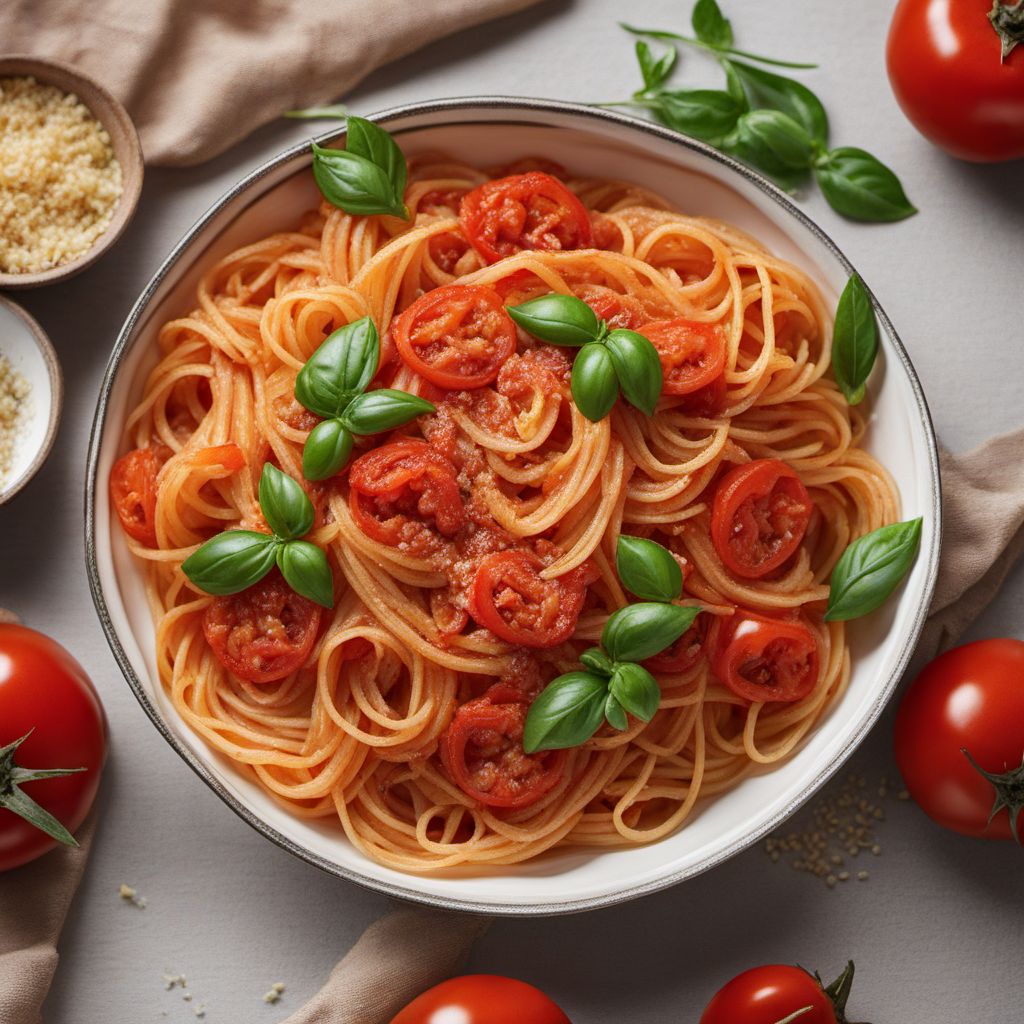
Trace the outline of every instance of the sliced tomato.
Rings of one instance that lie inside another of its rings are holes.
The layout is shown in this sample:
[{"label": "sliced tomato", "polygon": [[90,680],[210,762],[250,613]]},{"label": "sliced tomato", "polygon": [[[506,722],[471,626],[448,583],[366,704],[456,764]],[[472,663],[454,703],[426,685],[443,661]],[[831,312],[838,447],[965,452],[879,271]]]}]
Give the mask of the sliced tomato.
[{"label": "sliced tomato", "polygon": [[622,329],[637,330],[640,325],[648,321],[648,316],[641,301],[633,295],[619,293],[608,287],[588,284],[578,289],[577,296],[589,305],[599,319],[604,320],[610,329]]},{"label": "sliced tomato", "polygon": [[591,576],[590,566],[584,564],[559,577],[548,580],[539,576],[544,564],[538,556],[529,551],[512,549],[489,554],[480,562],[470,592],[470,613],[476,622],[509,643],[532,648],[553,647],[566,641],[574,632]]},{"label": "sliced tomato", "polygon": [[702,323],[682,318],[668,320],[651,321],[638,328],[639,332],[650,340],[658,352],[663,374],[663,393],[670,395],[688,395],[708,386],[723,374],[725,366],[726,344],[724,333],[717,325]]},{"label": "sliced tomato", "polygon": [[448,232],[443,234],[432,237],[428,245],[430,255],[436,265],[447,274],[455,275],[458,263],[470,248],[469,243],[460,235],[453,232]]},{"label": "sliced tomato", "polygon": [[722,413],[726,406],[727,390],[724,375],[720,375],[709,384],[691,393],[681,397],[676,409],[688,415],[696,417],[717,417]]},{"label": "sliced tomato", "polygon": [[207,642],[223,666],[240,679],[259,684],[278,681],[298,670],[306,661],[313,647],[320,624],[321,611],[318,605],[295,593],[275,569],[258,583],[237,594],[216,598],[206,609],[203,619],[203,630]]},{"label": "sliced tomato", "polygon": [[753,702],[793,702],[803,699],[812,691],[818,679],[820,663],[818,639],[812,629],[800,619],[785,620],[770,618],[738,607],[733,616],[727,619],[716,618],[709,635],[713,672],[722,683],[739,696]]},{"label": "sliced tomato", "polygon": [[353,517],[364,533],[376,540],[394,546],[418,533],[424,524],[433,525],[444,536],[454,536],[465,523],[466,515],[459,489],[454,464],[426,442],[418,439],[404,439],[386,444],[363,455],[352,463],[349,474],[350,495],[349,502]]},{"label": "sliced tomato", "polygon": [[735,575],[746,578],[761,578],[780,568],[797,550],[807,529],[814,504],[798,475],[781,460],[760,459],[735,468],[724,475],[717,486],[712,509],[711,537],[717,552],[724,565]]},{"label": "sliced tomato", "polygon": [[540,171],[532,171],[487,182],[470,192],[461,201],[459,219],[464,235],[489,264],[524,250],[543,250],[560,251],[592,247],[592,233],[589,215],[580,200],[555,177]]},{"label": "sliced tomato", "polygon": [[458,187],[450,187],[430,190],[420,197],[417,206],[418,212],[453,216],[457,215],[461,199],[469,189]]},{"label": "sliced tomato", "polygon": [[118,459],[112,468],[109,482],[111,502],[126,533],[140,543],[152,548],[157,546],[155,521],[157,498],[157,474],[171,452],[168,448],[161,446],[133,450]]},{"label": "sliced tomato", "polygon": [[698,614],[690,628],[669,647],[660,653],[644,661],[643,665],[653,674],[676,674],[688,671],[695,666],[704,653],[708,635],[710,614]]},{"label": "sliced tomato", "polygon": [[505,362],[516,349],[516,327],[506,312],[502,298],[494,289],[485,286],[451,285],[434,289],[421,296],[395,320],[392,331],[399,355],[410,369],[440,387],[455,390],[479,388],[494,381]]},{"label": "sliced tomato", "polygon": [[567,756],[566,751],[547,751],[528,756],[522,749],[522,739],[528,706],[525,702],[494,703],[486,696],[466,702],[458,708],[441,741],[440,751],[442,763],[450,776],[463,792],[485,806],[512,809],[526,807],[534,803],[558,784],[563,774]]}]

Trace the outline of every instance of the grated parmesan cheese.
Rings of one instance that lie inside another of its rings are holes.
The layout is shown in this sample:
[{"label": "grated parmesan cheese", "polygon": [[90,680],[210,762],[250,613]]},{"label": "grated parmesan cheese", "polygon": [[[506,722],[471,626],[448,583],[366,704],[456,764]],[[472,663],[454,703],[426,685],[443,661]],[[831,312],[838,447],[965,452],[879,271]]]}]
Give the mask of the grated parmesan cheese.
[{"label": "grated parmesan cheese", "polygon": [[109,226],[123,187],[121,167],[115,158],[109,134],[76,97],[30,77],[0,78],[0,271],[8,273],[35,273],[64,264],[86,253]]},{"label": "grated parmesan cheese", "polygon": [[13,464],[16,441],[25,423],[26,401],[30,391],[30,385],[24,377],[13,369],[8,359],[0,351],[0,489]]}]

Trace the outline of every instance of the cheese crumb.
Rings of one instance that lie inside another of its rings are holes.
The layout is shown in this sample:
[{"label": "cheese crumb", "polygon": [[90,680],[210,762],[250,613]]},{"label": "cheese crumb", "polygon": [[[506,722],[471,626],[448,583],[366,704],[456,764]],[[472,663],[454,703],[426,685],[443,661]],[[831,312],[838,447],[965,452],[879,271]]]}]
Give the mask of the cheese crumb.
[{"label": "cheese crumb", "polygon": [[187,980],[185,976],[180,974],[176,975],[165,973],[163,979],[165,985],[165,989],[169,991],[179,986],[184,989],[187,984]]},{"label": "cheese crumb", "polygon": [[28,77],[0,78],[0,271],[8,273],[34,273],[56,267],[84,255],[109,226],[123,189],[122,172],[106,130],[77,97]]},{"label": "cheese crumb", "polygon": [[27,401],[31,387],[23,375],[14,370],[8,359],[0,351],[0,487],[10,471],[14,460],[16,441],[26,425]]},{"label": "cheese crumb", "polygon": [[282,995],[285,991],[286,987],[282,982],[275,982],[270,988],[268,992],[264,994],[262,998],[265,1003],[270,1004],[276,1004],[280,999]]},{"label": "cheese crumb", "polygon": [[140,909],[144,909],[147,904],[145,897],[139,895],[136,889],[129,885],[122,883],[119,888],[119,895],[121,899],[132,904]]}]

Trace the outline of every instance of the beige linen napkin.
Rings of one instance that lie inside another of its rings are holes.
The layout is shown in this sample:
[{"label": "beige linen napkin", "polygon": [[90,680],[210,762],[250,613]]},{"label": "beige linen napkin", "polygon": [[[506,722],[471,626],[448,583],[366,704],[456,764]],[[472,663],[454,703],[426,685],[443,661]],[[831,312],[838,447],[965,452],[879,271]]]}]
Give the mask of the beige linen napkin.
[{"label": "beige linen napkin", "polygon": [[379,67],[451,33],[531,6],[536,0],[196,0],[4,0],[0,5],[0,49],[68,62],[100,81],[124,103],[140,132],[145,162],[157,165],[190,165],[213,157],[285,111],[336,99]]},{"label": "beige linen napkin", "polygon": [[[945,533],[938,588],[918,651],[927,657],[952,644],[995,595],[1012,564],[1024,549],[1024,434],[1024,429],[992,440],[963,456],[942,452],[943,500]],[[395,1013],[415,995],[456,971],[473,943],[489,924],[484,918],[433,911],[402,910],[373,924],[334,970],[323,989],[283,1024],[387,1024]],[[39,1012],[57,962],[56,945],[67,909],[83,869],[92,828],[91,819],[80,831],[81,850],[56,850],[34,864],[0,876],[0,1023],[5,1024],[39,1024]]]}]

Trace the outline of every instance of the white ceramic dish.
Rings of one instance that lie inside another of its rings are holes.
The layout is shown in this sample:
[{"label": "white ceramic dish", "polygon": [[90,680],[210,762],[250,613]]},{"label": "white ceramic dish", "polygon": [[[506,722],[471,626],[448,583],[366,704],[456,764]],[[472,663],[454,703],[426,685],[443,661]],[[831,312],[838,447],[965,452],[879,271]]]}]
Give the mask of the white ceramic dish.
[{"label": "white ceramic dish", "polygon": [[0,481],[0,506],[12,499],[29,481],[43,464],[51,449],[56,436],[62,407],[63,383],[61,368],[51,343],[38,322],[19,306],[0,296],[0,352],[10,363],[14,371],[22,375],[29,385],[29,392],[16,436],[11,467]]},{"label": "white ceramic dish", "polygon": [[[200,270],[234,247],[290,225],[317,200],[305,144],[280,155],[238,184],[188,232],[149,284],[125,323],[108,367],[93,428],[87,479],[87,561],[95,603],[113,650],[135,694],[163,736],[232,809],[274,842],[325,870],[397,896],[449,908],[515,915],[564,913],[603,906],[649,893],[705,871],[767,834],[823,784],[858,745],[888,700],[913,650],[935,583],[940,541],[939,477],[935,441],[920,385],[889,320],[881,310],[882,358],[870,384],[874,403],[869,447],[880,456],[899,484],[905,516],[924,516],[922,551],[902,590],[883,610],[851,629],[855,671],[847,693],[793,758],[776,770],[747,780],[731,792],[705,803],[686,828],[657,844],[615,851],[563,850],[515,867],[420,877],[399,873],[370,861],[352,847],[335,826],[296,819],[204,745],[182,722],[161,690],[154,663],[153,631],[139,573],[109,512],[106,479],[121,446],[121,424],[156,356],[155,333],[161,322],[190,308]],[[777,189],[743,166],[701,144],[632,118],[569,104],[533,100],[467,99],[413,105],[379,115],[406,151],[439,150],[485,165],[533,154],[548,156],[579,172],[626,179],[653,187],[686,209],[734,222],[813,274],[826,294],[835,299],[853,269],[833,243]]]}]

